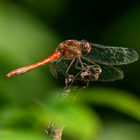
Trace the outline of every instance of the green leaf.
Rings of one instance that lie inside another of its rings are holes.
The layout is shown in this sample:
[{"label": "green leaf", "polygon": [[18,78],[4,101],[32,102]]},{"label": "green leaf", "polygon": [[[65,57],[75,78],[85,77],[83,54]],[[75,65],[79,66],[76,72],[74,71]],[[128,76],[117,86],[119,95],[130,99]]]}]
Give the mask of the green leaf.
[{"label": "green leaf", "polygon": [[123,120],[118,120],[112,119],[114,120],[109,119],[111,120],[107,122],[104,125],[104,127],[101,135],[100,136],[99,140],[139,140],[140,136],[140,125],[138,123],[124,120],[122,119]]},{"label": "green leaf", "polygon": [[[109,107],[119,111],[133,117],[138,120],[140,120],[140,100],[136,97],[127,92],[113,89],[99,88],[95,88],[93,89],[89,89],[85,91],[85,90],[80,91],[81,97],[82,100],[87,101],[89,102],[97,105]],[[86,95],[85,93],[86,91]]]},{"label": "green leaf", "polygon": [[3,140],[26,140],[24,139],[29,140],[46,140],[47,138],[47,136],[44,136],[46,135],[42,133],[41,135],[41,133],[37,133],[29,131],[25,131],[13,130],[0,130],[0,139]]}]

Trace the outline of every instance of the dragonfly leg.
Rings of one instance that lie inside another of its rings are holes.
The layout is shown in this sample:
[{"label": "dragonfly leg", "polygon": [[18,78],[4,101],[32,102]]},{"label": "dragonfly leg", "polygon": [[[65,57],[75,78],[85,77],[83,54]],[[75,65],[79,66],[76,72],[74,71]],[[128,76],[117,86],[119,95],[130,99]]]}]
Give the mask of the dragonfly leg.
[{"label": "dragonfly leg", "polygon": [[86,60],[87,62],[91,62],[90,63],[95,65],[96,63],[88,58],[87,58],[83,56],[82,55],[82,59]]},{"label": "dragonfly leg", "polygon": [[79,63],[81,64],[81,68],[84,69],[84,67],[83,62],[82,62],[80,57],[78,57]]},{"label": "dragonfly leg", "polygon": [[74,58],[70,63],[65,73],[67,76],[68,74],[68,72],[75,60]]},{"label": "dragonfly leg", "polygon": [[78,61],[76,61],[75,67],[77,68],[75,69],[82,70],[82,68],[78,66]]},{"label": "dragonfly leg", "polygon": [[[76,69],[80,70],[84,69],[82,67],[78,66],[79,61],[78,60],[80,59],[77,60],[75,65]],[[82,63],[83,67],[87,66],[87,64],[83,62]],[[80,62],[80,64],[81,64],[81,63]]]}]

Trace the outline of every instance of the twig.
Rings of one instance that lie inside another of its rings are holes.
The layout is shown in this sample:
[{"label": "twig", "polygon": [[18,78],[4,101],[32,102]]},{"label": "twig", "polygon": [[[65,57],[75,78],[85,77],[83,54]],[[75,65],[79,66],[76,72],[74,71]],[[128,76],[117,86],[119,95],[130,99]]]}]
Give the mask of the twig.
[{"label": "twig", "polygon": [[45,133],[49,136],[50,140],[61,140],[62,134],[64,127],[64,125],[52,123],[51,122],[45,130]]}]

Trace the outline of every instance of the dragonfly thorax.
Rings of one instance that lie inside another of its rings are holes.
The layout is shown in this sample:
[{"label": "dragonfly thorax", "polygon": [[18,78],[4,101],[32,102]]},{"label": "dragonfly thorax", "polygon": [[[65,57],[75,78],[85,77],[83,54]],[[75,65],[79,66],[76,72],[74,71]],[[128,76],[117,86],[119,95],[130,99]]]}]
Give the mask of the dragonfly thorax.
[{"label": "dragonfly thorax", "polygon": [[79,57],[83,56],[82,55],[81,45],[79,41],[75,40],[67,40],[63,42],[59,44],[59,45],[56,50],[56,51],[60,51],[61,52],[64,59],[72,60],[73,59]]},{"label": "dragonfly thorax", "polygon": [[82,53],[89,53],[91,49],[91,48],[90,44],[86,41],[84,40],[80,41],[76,40],[67,40],[63,42],[59,44],[59,45],[56,50],[56,51],[60,51],[61,52],[64,59],[66,59],[70,60],[75,58],[83,56],[82,55]]}]

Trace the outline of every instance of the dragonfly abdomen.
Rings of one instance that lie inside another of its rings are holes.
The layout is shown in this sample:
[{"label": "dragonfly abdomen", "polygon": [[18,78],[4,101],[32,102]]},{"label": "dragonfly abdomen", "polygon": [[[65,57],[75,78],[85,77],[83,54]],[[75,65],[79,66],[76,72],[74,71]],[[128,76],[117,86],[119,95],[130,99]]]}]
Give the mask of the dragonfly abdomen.
[{"label": "dragonfly abdomen", "polygon": [[62,55],[59,51],[52,53],[50,56],[45,59],[31,65],[30,65],[16,69],[8,73],[6,76],[9,77],[23,73],[24,73],[30,70],[34,69],[43,65],[51,62],[54,61],[58,60]]}]

